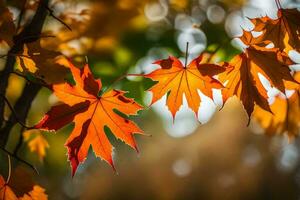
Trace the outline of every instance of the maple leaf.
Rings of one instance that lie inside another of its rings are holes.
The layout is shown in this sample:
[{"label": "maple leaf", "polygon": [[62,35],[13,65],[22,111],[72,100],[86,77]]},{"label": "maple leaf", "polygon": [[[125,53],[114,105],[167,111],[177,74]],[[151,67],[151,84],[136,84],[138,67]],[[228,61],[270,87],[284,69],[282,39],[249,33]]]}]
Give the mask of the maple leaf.
[{"label": "maple leaf", "polygon": [[0,199],[3,200],[46,200],[49,198],[48,197],[45,193],[45,189],[38,185],[33,182],[31,176],[32,178],[31,173],[30,173],[25,169],[21,167],[16,167],[18,168],[14,169],[9,180],[5,181],[3,177],[3,176],[0,175]]},{"label": "maple leaf", "polygon": [[212,88],[223,88],[223,85],[217,80],[213,76],[225,70],[226,69],[222,67],[214,64],[201,64],[203,56],[202,55],[191,61],[191,62],[187,67],[183,66],[181,62],[175,57],[170,57],[167,59],[159,60],[153,63],[160,65],[161,69],[158,69],[148,74],[144,75],[147,79],[148,78],[158,82],[148,90],[153,93],[152,104],[159,100],[163,95],[168,94],[166,103],[168,108],[171,112],[174,120],[177,111],[179,110],[183,102],[183,94],[186,97],[189,108],[191,108],[197,116],[201,100],[198,91],[199,90],[208,97],[212,98]]},{"label": "maple leaf", "polygon": [[22,73],[23,71],[32,73],[43,79],[49,83],[53,83],[62,82],[67,74],[68,70],[65,66],[65,59],[61,53],[43,48],[39,39],[38,41],[30,43],[24,44],[24,49],[22,55],[17,56],[16,59],[18,68]]},{"label": "maple leaf", "polygon": [[33,130],[28,130],[23,133],[24,139],[24,141],[28,143],[28,146],[31,152],[35,152],[38,156],[40,161],[42,162],[46,154],[46,149],[49,148],[49,145],[45,137],[41,134],[39,130],[31,129]]},{"label": "maple leaf", "polygon": [[142,109],[142,106],[138,104],[132,99],[124,96],[125,91],[113,90],[106,92],[100,96],[97,96],[102,87],[101,81],[94,79],[87,64],[83,69],[77,68],[70,63],[69,66],[76,84],[77,85],[71,85],[67,83],[58,84],[54,84],[52,88],[55,94],[64,104],[53,106],[49,112],[44,117],[34,128],[45,130],[57,130],[69,123],[73,121],[75,126],[65,145],[68,149],[68,155],[72,168],[72,175],[74,175],[79,164],[83,162],[87,156],[90,145],[92,147],[96,155],[106,161],[114,168],[112,157],[112,146],[105,133],[104,128],[108,127],[117,138],[120,139],[133,148],[137,150],[137,148],[133,134],[142,134],[143,132],[136,124],[128,119],[123,117],[115,112],[116,110],[126,115],[136,115],[138,111]]},{"label": "maple leaf", "polygon": [[256,41],[258,45],[262,41],[268,43],[272,42],[274,45],[276,47],[287,52],[292,49],[300,51],[300,12],[296,8],[292,9],[279,9],[277,15],[279,19],[272,19],[267,16],[259,18],[249,19],[255,25],[253,30],[258,32],[262,31],[262,33],[257,39]]},{"label": "maple leaf", "polygon": [[[273,115],[267,112],[258,107],[255,108],[253,115],[255,119],[264,129],[265,134],[272,136],[276,134],[282,134],[286,133],[290,139],[294,138],[294,137],[298,136],[299,132],[300,124],[300,92],[299,88],[297,92],[296,90],[293,95],[288,99],[277,96],[275,100],[271,106],[270,105]],[[299,72],[294,76],[296,80],[300,81],[300,74]]]},{"label": "maple leaf", "polygon": [[268,99],[267,91],[263,86],[259,78],[259,74],[263,75],[271,84],[285,94],[285,89],[294,89],[298,88],[298,83],[295,81],[290,73],[289,65],[293,64],[293,63],[286,53],[279,51],[279,49],[268,49],[256,46],[250,46],[246,51],[236,56],[228,63],[222,64],[229,69],[220,75],[219,78],[223,83],[227,82],[226,87],[222,91],[224,103],[230,97],[236,95],[241,101],[248,114],[249,120],[255,104],[256,104],[265,110],[271,112],[267,99]]}]

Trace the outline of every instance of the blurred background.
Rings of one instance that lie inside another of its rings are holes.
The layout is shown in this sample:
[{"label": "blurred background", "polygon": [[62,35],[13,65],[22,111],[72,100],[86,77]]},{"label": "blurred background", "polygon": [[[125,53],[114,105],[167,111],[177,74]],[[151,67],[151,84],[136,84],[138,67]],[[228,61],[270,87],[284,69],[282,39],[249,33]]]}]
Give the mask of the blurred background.
[{"label": "blurred background", "polygon": [[[144,131],[153,137],[136,136],[140,151],[139,155],[123,143],[110,136],[115,148],[113,155],[117,170],[117,174],[106,163],[95,157],[91,149],[87,161],[78,168],[76,176],[72,178],[64,144],[73,127],[69,125],[56,133],[39,131],[23,133],[19,126],[15,126],[7,149],[13,149],[19,137],[23,137],[25,142],[21,148],[19,156],[38,167],[39,174],[33,178],[45,188],[50,199],[58,200],[65,199],[103,199],[107,200],[132,199],[167,200],[206,199],[210,200],[229,199],[254,199],[291,200],[300,198],[300,185],[299,138],[291,141],[284,135],[271,137],[263,135],[263,130],[254,118],[247,128],[247,116],[240,102],[233,98],[219,111],[222,104],[218,97],[219,93],[215,91],[215,103],[203,95],[198,120],[184,102],[173,124],[170,112],[165,105],[165,98],[143,111],[133,118]],[[55,15],[71,27],[72,32],[52,17],[48,17],[44,29],[45,33],[57,36],[53,38],[44,38],[41,43],[45,49],[58,51],[74,60],[79,66],[87,60],[95,77],[101,78],[104,87],[108,87],[119,77],[127,73],[148,73],[158,67],[152,62],[173,55],[183,59],[185,55],[186,43],[189,42],[189,61],[203,52],[215,53],[214,62],[227,61],[242,50],[243,45],[233,37],[242,35],[242,27],[249,31],[253,26],[246,17],[258,17],[266,15],[276,19],[277,8],[274,0],[116,0],[51,0],[50,6]],[[128,97],[134,97],[138,103],[148,106],[152,95],[145,92],[154,82],[138,77],[128,77],[114,84],[114,88],[129,91]],[[44,87],[33,102],[27,124],[32,125],[39,121],[52,105],[59,101]],[[12,103],[16,101],[25,83],[19,76],[11,75],[7,96]],[[7,4],[14,17],[17,17],[23,4],[21,0],[8,0]],[[31,18],[37,5],[37,1],[27,0],[25,20]],[[283,8],[300,8],[300,0],[281,0]],[[1,163],[0,168],[2,175],[7,172],[7,157],[1,153],[0,158]],[[56,82],[58,74],[50,69],[46,72],[55,74],[48,82]],[[0,53],[4,55],[9,46],[2,45]],[[5,59],[0,59],[0,67],[5,63]],[[39,145],[34,142],[37,137]]]}]

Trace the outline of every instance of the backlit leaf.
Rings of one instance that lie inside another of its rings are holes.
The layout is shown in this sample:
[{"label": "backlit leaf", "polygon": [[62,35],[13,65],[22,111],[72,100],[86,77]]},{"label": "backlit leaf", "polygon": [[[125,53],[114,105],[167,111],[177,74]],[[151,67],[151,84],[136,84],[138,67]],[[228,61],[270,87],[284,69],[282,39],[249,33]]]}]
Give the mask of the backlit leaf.
[{"label": "backlit leaf", "polygon": [[172,114],[173,118],[175,118],[176,113],[180,108],[183,102],[183,96],[186,97],[189,108],[191,108],[197,116],[201,100],[198,90],[199,90],[208,97],[212,98],[212,88],[221,88],[224,86],[212,76],[224,71],[226,69],[214,64],[201,64],[202,59],[202,55],[192,61],[189,65],[185,67],[178,59],[174,57],[170,57],[167,59],[157,61],[154,63],[160,65],[161,69],[158,69],[144,76],[158,82],[148,90],[153,93],[152,104],[159,100],[163,95],[168,94],[166,103],[168,107]]},{"label": "backlit leaf", "polygon": [[137,148],[133,134],[142,134],[143,132],[135,123],[128,119],[121,116],[114,111],[117,110],[126,115],[134,115],[143,108],[133,100],[124,96],[125,91],[113,90],[103,93],[100,97],[98,94],[102,88],[101,80],[95,80],[91,73],[88,65],[85,65],[83,69],[78,69],[70,63],[69,66],[76,84],[77,85],[71,85],[67,83],[55,84],[52,86],[55,95],[64,103],[53,107],[35,127],[44,130],[57,130],[74,121],[75,126],[65,145],[68,149],[68,155],[72,168],[72,175],[74,175],[79,164],[83,162],[87,156],[90,145],[97,156],[109,163],[113,168],[112,150],[112,146],[105,133],[104,128],[108,127],[117,138],[120,139],[133,148],[137,150]]}]

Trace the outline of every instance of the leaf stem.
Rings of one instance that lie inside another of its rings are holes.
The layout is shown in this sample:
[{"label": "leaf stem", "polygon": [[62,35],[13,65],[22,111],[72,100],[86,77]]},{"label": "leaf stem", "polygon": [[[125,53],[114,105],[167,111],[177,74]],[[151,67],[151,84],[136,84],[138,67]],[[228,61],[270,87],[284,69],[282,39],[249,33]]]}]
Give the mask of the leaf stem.
[{"label": "leaf stem", "polygon": [[188,67],[187,66],[188,58],[189,52],[188,54],[189,42],[187,42],[186,47],[185,61],[184,68]]},{"label": "leaf stem", "polygon": [[278,10],[282,9],[282,7],[280,1],[281,0],[275,0],[276,6]]},{"label": "leaf stem", "polygon": [[279,8],[279,6],[277,0],[275,0],[276,6],[278,10]]}]

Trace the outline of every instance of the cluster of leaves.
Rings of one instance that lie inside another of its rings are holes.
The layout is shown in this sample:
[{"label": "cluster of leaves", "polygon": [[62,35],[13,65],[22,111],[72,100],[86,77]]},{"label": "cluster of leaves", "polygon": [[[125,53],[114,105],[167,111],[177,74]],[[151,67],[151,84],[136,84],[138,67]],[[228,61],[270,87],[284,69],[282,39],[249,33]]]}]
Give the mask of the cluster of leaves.
[{"label": "cluster of leaves", "polygon": [[[161,68],[143,76],[157,82],[149,91],[153,93],[152,104],[167,95],[167,105],[174,119],[182,104],[185,95],[188,105],[197,115],[201,100],[198,90],[212,99],[212,89],[222,89],[224,104],[231,96],[236,96],[242,103],[249,117],[249,121],[255,105],[268,112],[272,113],[268,100],[267,90],[263,86],[259,77],[259,73],[267,78],[271,85],[277,88],[283,93],[287,90],[299,90],[298,82],[293,77],[289,68],[294,63],[285,52],[291,49],[291,45],[298,44],[292,40],[299,39],[299,23],[288,19],[294,19],[300,16],[296,9],[279,9],[277,21],[266,17],[251,20],[255,26],[253,31],[263,31],[257,39],[253,37],[251,32],[245,31],[240,38],[248,47],[241,53],[233,58],[229,63],[211,64],[204,62],[203,53],[188,65],[183,65],[176,57],[155,61]],[[104,127],[107,126],[115,136],[133,148],[137,150],[133,134],[142,132],[133,122],[115,112],[117,110],[126,115],[136,114],[142,107],[133,100],[124,96],[124,91],[113,90],[104,92],[99,96],[101,89],[101,81],[94,79],[87,64],[81,70],[69,63],[69,67],[76,83],[74,86],[67,83],[51,85],[54,93],[64,104],[53,107],[34,128],[45,130],[57,130],[71,122],[75,122],[75,127],[66,143],[67,147],[73,176],[78,166],[87,156],[88,150],[91,145],[95,153],[114,167],[111,155],[112,147],[104,132]],[[281,50],[279,43],[287,37],[290,41]],[[274,24],[275,28],[282,32],[279,36],[275,34],[271,37],[274,31],[270,24]],[[270,49],[265,46],[272,42],[275,47]],[[298,127],[299,120],[296,125],[291,125]],[[298,46],[293,46],[296,51]],[[214,78],[218,74],[218,79]]]},{"label": "cluster of leaves", "polygon": [[[283,133],[287,131],[289,136],[298,136],[299,128],[298,112],[299,108],[298,100],[299,102],[299,74],[290,70],[289,66],[295,64],[289,57],[287,53],[291,50],[295,50],[299,52],[300,24],[299,20],[300,14],[297,9],[281,9],[278,3],[278,19],[272,19],[266,16],[259,18],[250,19],[254,26],[252,31],[243,30],[243,35],[238,38],[248,47],[243,52],[233,57],[229,63],[225,62],[218,65],[205,63],[201,64],[202,55],[194,60],[187,67],[182,65],[176,58],[172,57],[154,63],[161,65],[161,68],[145,76],[159,82],[150,89],[153,94],[152,104],[159,99],[165,94],[168,94],[167,101],[167,105],[174,118],[182,103],[183,93],[185,96],[189,106],[197,115],[200,103],[200,97],[197,90],[199,90],[207,96],[212,98],[212,88],[217,89],[222,88],[222,95],[224,104],[231,97],[236,96],[242,103],[249,117],[249,122],[255,106],[258,106],[254,116],[261,119],[260,121],[268,134],[273,133]],[[276,98],[276,102],[270,105],[268,101],[269,96],[266,89],[263,85],[259,75],[261,75],[269,81],[271,86],[277,88],[284,95],[284,100],[280,100],[279,94]],[[285,96],[286,90],[293,90],[294,93],[290,99]],[[287,101],[289,106],[284,106],[278,105],[277,101],[283,102]],[[285,117],[276,123],[278,115],[284,115]],[[258,37],[254,37],[252,32],[262,32]],[[274,111],[278,108],[284,109],[284,112]],[[265,118],[262,110],[267,111],[267,117]],[[218,75],[218,80],[213,78],[214,75]],[[271,123],[263,122],[263,120],[272,121]],[[272,43],[274,47],[268,47]]]},{"label": "cluster of leaves", "polygon": [[[243,52],[233,57],[231,61],[214,64],[210,63],[211,58],[207,59],[205,54],[200,55],[189,63],[182,64],[180,60],[175,57],[159,60],[154,63],[161,67],[148,74],[136,75],[151,79],[156,82],[149,90],[153,95],[151,105],[167,94],[166,104],[174,119],[182,104],[185,95],[189,108],[197,115],[201,102],[200,91],[205,95],[213,99],[212,89],[221,89],[224,105],[230,97],[236,96],[240,100],[246,111],[250,122],[251,115],[254,113],[255,118],[261,123],[267,134],[287,132],[289,136],[296,136],[299,131],[299,108],[299,74],[293,73],[288,66],[295,64],[287,55],[290,50],[300,51],[300,24],[299,20],[300,14],[297,9],[282,9],[277,0],[278,7],[278,20],[265,17],[250,19],[254,26],[252,31],[243,31],[243,35],[239,38],[247,47]],[[87,157],[88,151],[91,146],[97,157],[103,159],[114,168],[112,155],[113,147],[105,132],[108,127],[115,137],[123,141],[138,152],[138,148],[135,141],[134,134],[144,134],[142,130],[131,120],[130,116],[135,115],[144,108],[133,99],[125,96],[126,92],[109,88],[104,90],[100,79],[95,79],[87,63],[82,69],[75,66],[59,52],[45,49],[40,39],[23,44],[21,53],[15,55],[19,71],[33,75],[44,86],[49,87],[62,103],[52,107],[38,123],[27,129],[36,129],[50,131],[56,131],[68,124],[74,123],[74,128],[65,144],[68,150],[68,156],[72,169],[72,175],[74,175],[78,167]],[[13,36],[16,31],[11,14],[2,1],[0,1],[0,39],[6,42],[11,48],[14,44]],[[35,134],[35,138],[30,140],[30,136],[35,133],[24,134],[26,141],[30,141],[29,146],[31,150],[37,152],[41,159],[45,156],[45,150],[49,146],[40,133]],[[275,97],[275,101],[271,106],[268,100],[268,94],[260,79],[260,75],[266,78],[272,87],[276,88],[282,93]],[[12,199],[17,199],[9,182],[0,177],[1,196],[10,195]],[[32,191],[25,194],[21,199],[34,199],[36,190],[40,190],[39,195],[43,193],[42,188],[33,187]],[[68,71],[72,74],[75,84],[62,81]],[[293,90],[293,94],[289,99],[285,96],[286,90]],[[253,32],[262,32],[258,37],[253,37]],[[269,47],[271,43],[275,47]]]}]

